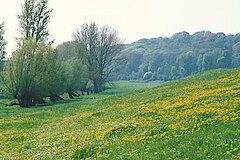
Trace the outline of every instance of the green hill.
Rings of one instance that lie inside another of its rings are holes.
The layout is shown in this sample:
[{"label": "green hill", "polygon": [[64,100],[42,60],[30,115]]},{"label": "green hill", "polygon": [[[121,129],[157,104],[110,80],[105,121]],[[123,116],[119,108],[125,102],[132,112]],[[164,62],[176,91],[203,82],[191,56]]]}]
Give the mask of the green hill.
[{"label": "green hill", "polygon": [[236,159],[240,158],[240,126],[239,121],[240,107],[240,69],[230,69],[222,70],[218,69],[201,73],[185,79],[162,84],[158,87],[138,90],[121,96],[113,96],[96,102],[86,103],[79,101],[66,104],[60,104],[52,106],[32,109],[25,109],[20,112],[0,117],[0,159],[95,159],[202,159]]}]

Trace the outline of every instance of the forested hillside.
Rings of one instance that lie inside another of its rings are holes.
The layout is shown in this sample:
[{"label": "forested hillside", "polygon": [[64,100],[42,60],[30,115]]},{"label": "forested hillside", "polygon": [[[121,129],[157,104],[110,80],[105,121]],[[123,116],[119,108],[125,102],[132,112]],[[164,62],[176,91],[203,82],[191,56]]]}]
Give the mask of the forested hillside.
[{"label": "forested hillside", "polygon": [[127,64],[122,67],[115,77],[119,80],[135,80],[139,79],[150,80],[173,80],[178,79],[201,72],[207,70],[219,68],[235,68],[240,66],[240,34],[232,35],[226,35],[222,32],[218,33],[213,33],[209,31],[200,31],[202,32],[197,32],[192,35],[186,32],[182,32],[174,34],[171,38],[166,37],[162,38],[163,37],[148,39],[142,39],[138,41],[125,46],[127,47],[123,50],[123,54],[129,56]]}]

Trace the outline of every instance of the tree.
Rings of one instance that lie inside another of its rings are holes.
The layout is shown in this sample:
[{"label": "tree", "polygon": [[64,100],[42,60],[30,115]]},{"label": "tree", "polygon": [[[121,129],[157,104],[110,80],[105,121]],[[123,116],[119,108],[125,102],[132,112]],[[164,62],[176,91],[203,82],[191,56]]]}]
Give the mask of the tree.
[{"label": "tree", "polygon": [[135,52],[133,52],[130,56],[129,54],[129,58],[127,66],[128,67],[127,70],[130,75],[132,72],[138,72],[139,68],[140,64],[141,66],[142,60],[143,55]]},{"label": "tree", "polygon": [[177,57],[176,62],[178,65],[180,73],[183,77],[191,75],[191,73],[197,70],[197,68],[196,63],[194,59],[195,57],[194,58],[194,53],[192,51],[188,51],[190,52],[184,53],[182,54]]},{"label": "tree", "polygon": [[235,68],[240,67],[240,42],[237,43],[233,45],[233,50],[232,61],[231,64],[232,62],[232,67]]},{"label": "tree", "polygon": [[5,71],[1,74],[1,78],[3,82],[6,92],[13,97],[17,99],[21,107],[28,107],[32,106],[36,104],[38,100],[40,100],[44,97],[53,95],[58,94],[61,90],[53,88],[59,88],[63,86],[57,81],[61,81],[58,72],[57,68],[60,68],[58,63],[56,63],[56,54],[54,49],[43,42],[40,43],[35,40],[30,38],[31,39],[19,41],[18,48],[15,52],[13,52],[12,56],[6,66]]},{"label": "tree", "polygon": [[39,85],[43,91],[45,91],[43,96],[41,97],[49,96],[51,101],[54,102],[58,100],[62,100],[64,99],[59,96],[65,92],[66,88],[66,82],[67,78],[65,73],[64,71],[64,67],[61,62],[58,61],[58,56],[56,50],[46,45],[44,46],[46,49],[46,53],[44,54],[44,58],[42,64],[39,66],[42,67],[41,71],[38,76],[42,77],[40,78],[42,79],[40,84]]},{"label": "tree", "polygon": [[18,15],[19,22],[20,26],[20,33],[22,34],[23,38],[27,39],[31,37],[33,37],[37,42],[40,41],[44,41],[48,40],[49,33],[48,29],[47,25],[48,26],[50,20],[50,16],[53,10],[48,7],[48,0],[24,0],[24,4],[22,6],[22,11],[20,15]]},{"label": "tree", "polygon": [[67,41],[69,42],[65,42],[57,46],[58,58],[59,61],[64,62],[65,62],[70,59],[74,57],[75,56],[74,51],[74,45],[75,43],[71,41]]},{"label": "tree", "polygon": [[74,94],[76,96],[74,92],[76,92],[79,90],[84,90],[86,87],[88,78],[87,77],[87,71],[86,64],[85,66],[81,59],[71,59],[66,62],[65,63],[65,69],[66,77],[67,77],[65,82],[66,86],[66,92],[68,93],[69,97],[69,98],[73,98]]},{"label": "tree", "polygon": [[228,51],[227,50],[223,50],[222,49],[221,54],[217,60],[217,67],[220,68],[227,68],[231,66],[231,58]]},{"label": "tree", "polygon": [[4,38],[4,31],[5,33],[4,27],[5,23],[3,21],[0,25],[0,70],[2,71],[3,70],[3,66],[6,53],[5,49],[6,43],[5,39]]},{"label": "tree", "polygon": [[94,92],[97,93],[103,91],[108,78],[121,63],[124,62],[124,58],[120,56],[120,53],[123,48],[122,42],[119,37],[117,31],[108,26],[104,26],[100,27],[94,23],[89,24],[84,24],[81,26],[81,30],[77,30],[74,34],[75,40],[83,43],[85,50],[81,50],[80,54],[84,54],[84,56],[80,56],[85,58],[85,61],[88,67],[89,77],[93,82],[94,88]]},{"label": "tree", "polygon": [[88,76],[90,80],[96,81],[95,79],[95,75],[97,74],[96,55],[96,49],[98,45],[98,28],[96,24],[94,23],[89,24],[91,25],[85,24],[84,23],[81,27],[81,30],[77,29],[75,33],[73,33],[75,40],[75,50],[76,56],[82,59],[86,65],[88,70]]}]

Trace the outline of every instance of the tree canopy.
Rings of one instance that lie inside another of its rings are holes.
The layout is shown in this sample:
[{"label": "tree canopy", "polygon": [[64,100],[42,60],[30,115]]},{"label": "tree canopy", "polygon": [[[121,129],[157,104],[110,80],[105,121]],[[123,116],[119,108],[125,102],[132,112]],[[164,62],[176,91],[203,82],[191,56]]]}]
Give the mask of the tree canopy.
[{"label": "tree canopy", "polygon": [[5,91],[10,95],[18,100],[20,107],[29,107],[36,104],[41,98],[48,96],[57,95],[55,94],[63,93],[62,90],[64,89],[61,77],[60,64],[56,60],[56,55],[55,50],[51,47],[45,44],[44,42],[38,43],[33,39],[24,40],[20,41],[18,45],[18,49],[13,53],[6,66],[5,70],[2,74],[2,80],[4,84]]},{"label": "tree canopy", "polygon": [[94,92],[97,93],[102,91],[105,89],[105,85],[110,75],[119,65],[123,60],[121,55],[121,51],[123,48],[122,42],[119,37],[117,31],[107,25],[99,27],[96,23],[86,24],[88,23],[82,25],[80,29],[77,29],[74,33],[75,41],[77,42],[78,46],[77,50],[77,54],[80,58],[84,59],[85,63],[88,68],[89,79],[93,81],[94,88]]},{"label": "tree canopy", "polygon": [[226,35],[222,32],[218,33],[213,33],[209,31],[200,31],[202,32],[197,32],[192,35],[186,32],[181,32],[175,34],[171,37],[144,39],[138,41],[131,44],[125,45],[126,47],[121,53],[129,57],[126,65],[118,72],[116,72],[116,80],[132,80],[137,79],[160,80],[164,81],[177,79],[185,77],[197,73],[207,70],[219,68],[231,68],[240,66],[240,49],[239,51],[240,34],[232,35]]},{"label": "tree canopy", "polygon": [[21,37],[27,39],[30,37],[34,38],[37,42],[40,41],[44,41],[48,40],[49,33],[48,26],[50,19],[52,11],[53,10],[48,7],[48,0],[24,0],[24,2],[22,6],[22,10],[20,14],[18,16],[20,28],[19,29],[20,32],[23,37]]}]

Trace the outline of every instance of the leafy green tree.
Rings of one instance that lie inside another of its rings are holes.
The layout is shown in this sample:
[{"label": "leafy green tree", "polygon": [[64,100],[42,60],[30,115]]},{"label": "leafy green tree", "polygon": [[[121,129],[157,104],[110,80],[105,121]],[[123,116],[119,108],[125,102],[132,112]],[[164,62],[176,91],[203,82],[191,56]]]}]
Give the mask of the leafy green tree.
[{"label": "leafy green tree", "polygon": [[171,72],[170,73],[171,79],[175,80],[176,79],[178,78],[179,74],[178,70],[176,66],[172,66],[171,68]]},{"label": "leafy green tree", "polygon": [[4,38],[4,31],[5,33],[4,27],[5,23],[3,21],[0,25],[0,70],[3,70],[5,56],[6,54],[5,48],[6,44],[6,42]]},{"label": "leafy green tree", "polygon": [[207,70],[214,69],[215,57],[213,53],[212,52],[208,52],[203,55],[202,65],[202,69],[203,71]]},{"label": "leafy green tree", "polygon": [[75,43],[71,41],[67,41],[69,42],[65,42],[61,44],[56,47],[58,55],[58,60],[62,62],[65,62],[70,59],[76,56],[74,51]]},{"label": "leafy green tree", "polygon": [[128,66],[128,70],[127,70],[130,75],[132,72],[138,72],[139,68],[140,64],[141,66],[142,60],[143,55],[141,54],[139,54],[135,52],[134,52],[129,56],[129,60],[127,66]]},{"label": "leafy green tree", "polygon": [[227,50],[222,50],[221,53],[222,53],[218,59],[217,60],[217,67],[220,68],[228,68],[231,64],[231,58]]},{"label": "leafy green tree", "polygon": [[80,46],[84,45],[84,48],[80,47],[80,54],[85,54],[79,57],[83,57],[88,68],[89,78],[93,81],[94,87],[94,92],[97,93],[102,91],[105,89],[105,85],[111,73],[113,73],[116,68],[123,62],[124,62],[124,58],[119,55],[123,47],[122,43],[117,33],[117,31],[108,26],[99,27],[94,23],[89,24],[83,24],[80,30],[77,30],[74,34],[75,36],[75,40],[81,44]]},{"label": "leafy green tree", "polygon": [[232,62],[231,63],[233,68],[235,68],[240,67],[240,42],[237,43],[233,45],[233,49]]},{"label": "leafy green tree", "polygon": [[92,92],[94,88],[93,81],[92,80],[88,80],[87,83],[86,88],[88,96],[90,91]]},{"label": "leafy green tree", "polygon": [[88,80],[87,68],[85,64],[83,63],[81,59],[71,59],[66,62],[65,63],[65,67],[66,78],[67,76],[66,80],[65,85],[66,83],[66,92],[68,93],[69,97],[69,98],[73,98],[73,96],[77,96],[75,94],[76,91],[80,90],[84,90],[86,87]]},{"label": "leafy green tree", "polygon": [[180,74],[184,76],[182,77],[188,76],[192,74],[192,72],[196,71],[197,69],[194,53],[192,51],[188,51],[190,52],[184,53],[182,54],[177,57],[177,61],[176,59],[179,68]]},{"label": "leafy green tree", "polygon": [[12,56],[6,66],[5,71],[1,75],[5,90],[8,94],[17,99],[21,107],[29,107],[35,105],[38,101],[44,97],[53,95],[59,93],[61,89],[59,91],[60,83],[56,86],[56,81],[60,78],[59,74],[55,74],[58,72],[59,65],[56,61],[56,54],[54,49],[43,42],[37,44],[36,40],[29,38],[31,39],[19,41],[18,48],[15,52],[13,52]]},{"label": "leafy green tree", "polygon": [[24,2],[22,6],[22,10],[20,14],[18,16],[20,28],[20,33],[22,34],[23,38],[27,39],[30,37],[34,38],[37,42],[40,41],[44,41],[48,40],[49,33],[48,26],[50,19],[52,11],[53,10],[48,7],[48,0],[24,0]]},{"label": "leafy green tree", "polygon": [[216,69],[219,68],[220,65],[224,65],[226,64],[222,64],[221,59],[224,55],[225,54],[223,50],[219,48],[214,48],[214,49],[206,51],[206,52],[203,56],[202,65],[202,69],[203,71],[212,69]]},{"label": "leafy green tree", "polygon": [[202,71],[202,67],[203,55],[202,53],[199,53],[198,58],[196,63],[197,69],[197,73],[201,72]]},{"label": "leafy green tree", "polygon": [[40,84],[39,85],[45,93],[44,93],[43,97],[48,96],[49,96],[51,101],[54,102],[58,100],[64,100],[59,95],[63,94],[65,92],[66,88],[66,83],[65,83],[67,78],[63,67],[64,67],[61,62],[59,62],[57,57],[58,57],[56,50],[54,50],[50,47],[45,46],[47,49],[47,54],[44,54],[44,58],[42,63],[46,65],[42,65],[41,71],[39,74],[42,80]]},{"label": "leafy green tree", "polygon": [[[97,71],[96,52],[98,40],[98,27],[95,23],[91,23],[90,25],[86,23],[82,25],[80,31],[79,29],[75,30],[77,31],[73,34],[75,38],[75,50],[76,56],[83,60],[84,64],[87,66],[88,74],[89,79],[96,81],[96,79],[95,78],[98,71]],[[82,45],[83,47],[85,49],[82,49]]]}]

